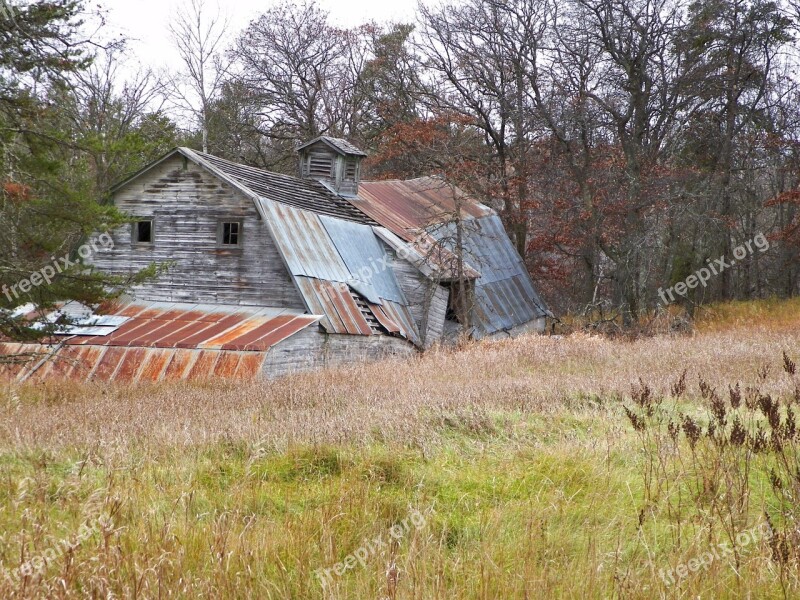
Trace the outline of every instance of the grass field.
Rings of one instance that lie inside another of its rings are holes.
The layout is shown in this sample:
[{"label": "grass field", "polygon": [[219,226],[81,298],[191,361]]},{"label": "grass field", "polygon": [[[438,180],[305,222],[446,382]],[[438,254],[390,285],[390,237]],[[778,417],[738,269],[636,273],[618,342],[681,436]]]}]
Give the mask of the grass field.
[{"label": "grass field", "polygon": [[[718,307],[701,315],[697,334],[619,341],[578,334],[558,339],[541,336],[472,345],[458,351],[436,351],[411,361],[382,363],[290,377],[266,384],[206,384],[126,388],[50,385],[3,389],[0,408],[0,598],[352,598],[356,599],[653,598],[790,598],[800,596],[800,536],[797,532],[800,442],[792,429],[797,383],[790,361],[800,358],[800,304],[766,304]],[[737,438],[735,422],[743,422],[745,441]]]}]

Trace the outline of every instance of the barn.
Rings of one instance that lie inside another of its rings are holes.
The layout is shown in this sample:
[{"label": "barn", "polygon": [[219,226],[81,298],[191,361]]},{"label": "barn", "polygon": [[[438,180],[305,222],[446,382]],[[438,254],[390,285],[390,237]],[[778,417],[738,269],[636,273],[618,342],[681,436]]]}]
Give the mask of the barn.
[{"label": "barn", "polygon": [[[130,297],[102,315],[80,314],[42,354],[43,359],[12,371],[19,378],[67,377],[80,380],[151,381],[205,377],[265,378],[352,361],[409,355],[462,335],[490,338],[543,330],[548,313],[496,212],[435,177],[403,181],[361,182],[361,162],[366,154],[345,140],[323,136],[298,147],[298,176],[277,174],[185,148],[177,148],[117,185],[111,192],[114,204],[132,217],[132,223],[111,233],[113,244],[104,245],[91,259],[94,267],[113,274],[131,273],[156,262],[167,267],[162,275],[131,290]],[[0,352],[33,352],[37,348],[6,345]]]}]

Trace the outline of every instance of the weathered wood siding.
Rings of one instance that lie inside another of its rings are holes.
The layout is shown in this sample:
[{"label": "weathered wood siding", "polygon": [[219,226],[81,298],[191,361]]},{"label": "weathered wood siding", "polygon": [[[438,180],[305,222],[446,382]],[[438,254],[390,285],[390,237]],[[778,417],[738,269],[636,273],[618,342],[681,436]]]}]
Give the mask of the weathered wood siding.
[{"label": "weathered wood siding", "polygon": [[410,305],[410,309],[418,327],[424,348],[428,348],[437,342],[442,338],[449,297],[449,291],[444,286],[440,285],[424,276],[420,270],[408,261],[398,257],[386,246],[387,252],[393,256],[392,267],[399,284]]},{"label": "weathered wood siding", "polygon": [[363,336],[338,334],[328,334],[318,328],[310,327],[286,339],[269,351],[262,366],[262,375],[266,378],[273,378],[289,374],[342,365],[362,361],[372,361],[394,357],[407,357],[417,352],[412,344],[401,338],[384,335]]},{"label": "weathered wood siding", "polygon": [[[305,309],[304,305],[269,233],[250,198],[193,163],[176,156],[133,181],[116,193],[114,199],[116,206],[124,212],[138,217],[154,219],[155,241],[151,248],[132,243],[132,226],[128,225],[114,232],[114,248],[96,254],[93,262],[99,268],[108,272],[120,274],[138,270],[152,263],[175,262],[166,274],[133,290],[136,297],[141,300],[249,305]],[[219,221],[228,219],[242,221],[242,248],[224,249],[217,247],[217,229]]]}]

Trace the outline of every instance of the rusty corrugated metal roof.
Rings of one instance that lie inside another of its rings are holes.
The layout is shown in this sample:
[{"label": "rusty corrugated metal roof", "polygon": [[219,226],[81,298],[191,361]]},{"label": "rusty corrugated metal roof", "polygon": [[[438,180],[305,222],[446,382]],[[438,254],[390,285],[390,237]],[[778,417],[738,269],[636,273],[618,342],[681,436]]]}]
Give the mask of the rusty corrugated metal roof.
[{"label": "rusty corrugated metal roof", "polygon": [[[119,383],[194,380],[217,378],[249,380],[259,376],[266,354],[262,352],[164,348],[117,347],[109,346],[65,346],[54,353],[55,348],[33,345],[0,344],[0,353],[38,352],[44,356],[51,355],[30,377],[29,381],[41,381],[47,379],[66,379],[76,381],[112,382]],[[0,380],[18,379],[23,376],[38,363],[34,361],[25,365],[0,365]]]},{"label": "rusty corrugated metal roof", "polygon": [[78,335],[66,341],[67,346],[115,346],[153,348],[214,349],[244,351],[264,351],[319,320],[319,316],[302,314],[281,309],[236,307],[219,305],[201,305],[166,303],[149,303],[145,305],[133,304],[121,308],[116,314],[127,317],[127,321],[113,333],[104,336]]},{"label": "rusty corrugated metal roof", "polygon": [[349,199],[352,204],[392,232],[408,241],[412,240],[418,235],[419,231],[453,217],[456,213],[457,194],[460,212],[463,217],[481,217],[495,214],[492,209],[464,195],[461,191],[446,184],[442,179],[434,177],[424,177],[405,181],[394,180],[386,181],[360,182],[358,197]]},{"label": "rusty corrugated metal roof", "polygon": [[[466,264],[469,276],[478,275],[475,284],[475,304],[473,317],[479,337],[515,327],[551,314],[537,293],[526,267],[510,240],[498,215],[488,207],[465,197],[439,179],[429,177],[405,181],[365,182],[361,184],[358,197],[350,201],[395,235],[410,243],[416,255],[409,258],[422,270],[428,265],[436,268],[441,279],[451,279],[455,272],[455,226],[456,202],[454,194],[458,194],[460,212],[464,226],[464,246],[463,259]],[[383,239],[394,246],[398,243],[383,233]]]},{"label": "rusty corrugated metal roof", "polygon": [[26,353],[36,354],[35,358],[27,363],[0,365],[0,379],[29,378],[34,381],[53,377],[81,381],[135,382],[209,378],[252,379],[258,375],[269,349],[318,321],[321,317],[282,309],[212,305],[198,305],[154,302],[145,304],[130,304],[120,307],[115,314],[129,318],[117,331],[107,335],[76,335],[53,345],[0,343],[0,354],[20,356]]}]

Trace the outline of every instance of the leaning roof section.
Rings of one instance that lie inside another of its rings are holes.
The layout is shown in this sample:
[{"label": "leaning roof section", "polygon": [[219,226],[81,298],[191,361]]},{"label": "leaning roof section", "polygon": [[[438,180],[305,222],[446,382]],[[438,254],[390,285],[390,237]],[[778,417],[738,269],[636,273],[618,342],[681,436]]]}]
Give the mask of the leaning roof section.
[{"label": "leaning roof section", "polygon": [[458,212],[463,217],[473,217],[477,218],[496,214],[492,209],[468,197],[459,189],[449,185],[439,177],[423,177],[404,181],[400,180],[361,182],[357,198],[351,199],[352,204],[379,223],[407,241],[413,240],[420,231],[432,225],[452,219]]},{"label": "leaning roof section", "polygon": [[418,334],[406,300],[396,279],[387,253],[375,234],[372,227],[325,216],[262,198],[261,206],[276,245],[310,312],[325,315],[320,323],[328,333],[343,333],[361,335],[373,335],[377,324],[390,333],[397,333],[413,342],[418,343]]}]

